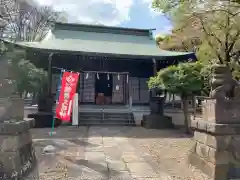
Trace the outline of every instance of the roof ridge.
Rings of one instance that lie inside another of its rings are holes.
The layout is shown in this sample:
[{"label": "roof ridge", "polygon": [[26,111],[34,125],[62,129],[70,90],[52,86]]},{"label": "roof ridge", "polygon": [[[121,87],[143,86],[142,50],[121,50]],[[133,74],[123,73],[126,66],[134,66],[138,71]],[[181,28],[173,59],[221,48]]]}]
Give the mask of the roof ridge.
[{"label": "roof ridge", "polygon": [[95,24],[79,23],[71,23],[59,22],[55,22],[55,24],[62,25],[77,26],[82,26],[97,27],[112,28],[116,29],[115,28],[130,30],[138,30],[142,31],[140,30],[146,31],[157,30],[154,28],[148,28],[150,29],[144,28],[135,28],[127,27],[115,26],[111,26],[100,24]]},{"label": "roof ridge", "polygon": [[124,34],[141,35],[145,36],[149,36],[151,35],[153,30],[156,30],[154,29],[149,29],[131,28],[124,27],[110,26],[101,25],[91,24],[83,24],[71,23],[55,22],[55,29],[66,30],[72,30],[87,31],[102,32],[111,33]]}]

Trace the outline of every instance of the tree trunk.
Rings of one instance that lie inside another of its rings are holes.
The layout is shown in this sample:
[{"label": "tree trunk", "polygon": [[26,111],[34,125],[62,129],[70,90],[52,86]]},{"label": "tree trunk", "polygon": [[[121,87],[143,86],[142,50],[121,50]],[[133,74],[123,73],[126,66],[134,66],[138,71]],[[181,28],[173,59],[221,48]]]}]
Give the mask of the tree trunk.
[{"label": "tree trunk", "polygon": [[175,94],[172,94],[172,99],[171,104],[172,102],[172,107],[174,107],[175,99]]},{"label": "tree trunk", "polygon": [[184,125],[185,131],[188,135],[190,132],[189,124],[188,111],[188,101],[186,96],[181,96],[182,106],[183,111],[184,115]]}]

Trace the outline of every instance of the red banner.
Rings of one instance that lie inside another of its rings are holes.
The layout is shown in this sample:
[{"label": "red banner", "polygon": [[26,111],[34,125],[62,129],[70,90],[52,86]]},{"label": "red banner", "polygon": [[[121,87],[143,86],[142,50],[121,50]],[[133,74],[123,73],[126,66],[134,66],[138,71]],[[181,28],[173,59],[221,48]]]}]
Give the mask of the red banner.
[{"label": "red banner", "polygon": [[64,121],[68,121],[68,123],[71,119],[70,120],[72,109],[72,107],[74,95],[76,92],[77,82],[78,84],[79,73],[68,72],[64,72],[62,76],[61,83],[61,87],[60,91],[59,98],[56,108],[56,118],[60,119]]}]

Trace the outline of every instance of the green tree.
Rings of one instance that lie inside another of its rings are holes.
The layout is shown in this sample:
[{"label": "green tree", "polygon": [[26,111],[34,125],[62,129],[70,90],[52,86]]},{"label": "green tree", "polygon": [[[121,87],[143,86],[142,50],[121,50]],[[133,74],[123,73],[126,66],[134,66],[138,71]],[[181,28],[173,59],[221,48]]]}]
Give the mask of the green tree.
[{"label": "green tree", "polygon": [[[40,41],[45,38],[47,34],[52,26],[54,21],[57,21],[59,17],[60,12],[55,12],[51,7],[43,6],[37,6],[33,2],[29,3],[27,1],[5,0],[0,0],[0,38],[2,38],[14,41]],[[6,52],[3,54],[9,58],[11,64],[11,68],[13,68],[17,78],[15,83],[16,85],[16,93],[17,91],[21,97],[25,93],[32,93],[36,96],[42,88],[42,84],[46,84],[46,73],[43,69],[39,69],[33,64],[28,60],[26,60],[25,52],[21,50],[15,48],[8,44]],[[64,19],[63,18],[64,14],[63,13],[60,20]]]},{"label": "green tree", "polygon": [[24,59],[22,59],[13,64],[13,65],[15,69],[15,73],[17,74],[16,84],[17,90],[20,96],[21,96],[25,93],[32,93],[35,98],[39,91],[40,93],[44,84],[47,80],[47,74],[44,70],[40,68],[36,68],[36,66],[29,61]]},{"label": "green tree", "polygon": [[240,79],[240,23],[240,4],[229,0],[223,1],[218,0],[216,1],[210,0],[204,1],[182,0],[177,1],[153,0],[153,8],[163,12],[172,20],[174,27],[172,34],[161,41],[160,46],[161,48],[169,50],[186,51],[195,51],[198,59],[200,61],[205,65],[204,76],[204,87],[202,91],[202,95],[208,95],[210,88],[209,79],[211,76],[212,65],[217,63],[225,65],[231,69],[233,77],[238,80]]},{"label": "green tree", "polygon": [[17,49],[15,48],[11,45],[10,44],[6,46],[4,43],[1,43],[1,54],[7,57],[9,62],[11,72],[14,73],[14,78],[13,82],[15,85],[15,92],[19,94],[20,98],[21,97],[26,93],[32,93],[36,95],[40,92],[41,92],[43,85],[46,83],[47,79],[47,74],[44,70],[40,68],[36,68],[36,66],[28,60],[26,60],[26,58],[25,51],[21,49]]},{"label": "green tree", "polygon": [[[178,0],[180,1],[171,0],[167,1],[163,0],[153,0],[152,7],[157,10],[161,11],[167,15],[173,22],[175,29],[180,33],[178,37],[183,37],[190,36],[191,40],[191,34],[196,34],[199,38],[201,43],[199,49],[208,49],[208,51],[200,51],[199,57],[203,53],[205,58],[207,57],[205,53],[210,52],[209,54],[211,54],[206,61],[217,60],[219,64],[224,64],[230,67],[233,60],[239,59],[240,33],[240,4],[234,2],[229,0],[224,1],[216,0],[199,1],[189,0]],[[181,35],[181,31],[185,36]]]},{"label": "green tree", "polygon": [[202,90],[204,83],[204,79],[202,75],[202,72],[203,66],[201,63],[197,62],[195,63],[182,63],[178,65],[170,66],[166,68],[159,71],[156,77],[151,77],[148,82],[148,86],[150,89],[154,87],[158,87],[163,89],[170,93],[179,95],[181,97],[182,105],[183,110],[185,119],[185,129],[186,133],[189,133],[188,112],[188,97],[197,94]]},{"label": "green tree", "polygon": [[163,49],[173,51],[180,51],[184,52],[195,51],[198,45],[199,46],[201,43],[201,41],[197,35],[197,33],[191,34],[188,31],[188,34],[185,30],[184,32],[179,30],[174,29],[172,32],[173,33],[162,38],[156,38],[156,41],[160,48]]},{"label": "green tree", "polygon": [[160,34],[157,34],[155,37],[156,44],[158,45],[162,44],[161,43],[165,38],[166,37]]}]

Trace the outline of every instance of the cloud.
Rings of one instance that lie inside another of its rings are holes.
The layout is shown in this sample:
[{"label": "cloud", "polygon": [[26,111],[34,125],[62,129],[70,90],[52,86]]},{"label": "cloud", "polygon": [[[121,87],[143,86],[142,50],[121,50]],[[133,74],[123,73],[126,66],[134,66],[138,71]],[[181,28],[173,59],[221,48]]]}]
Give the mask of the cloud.
[{"label": "cloud", "polygon": [[45,5],[52,6],[55,10],[60,11],[64,11],[67,13],[68,17],[68,21],[73,23],[76,22],[88,23],[95,24],[113,25],[118,25],[123,22],[126,21],[130,20],[129,13],[134,0],[34,0],[36,1],[41,5]]}]

